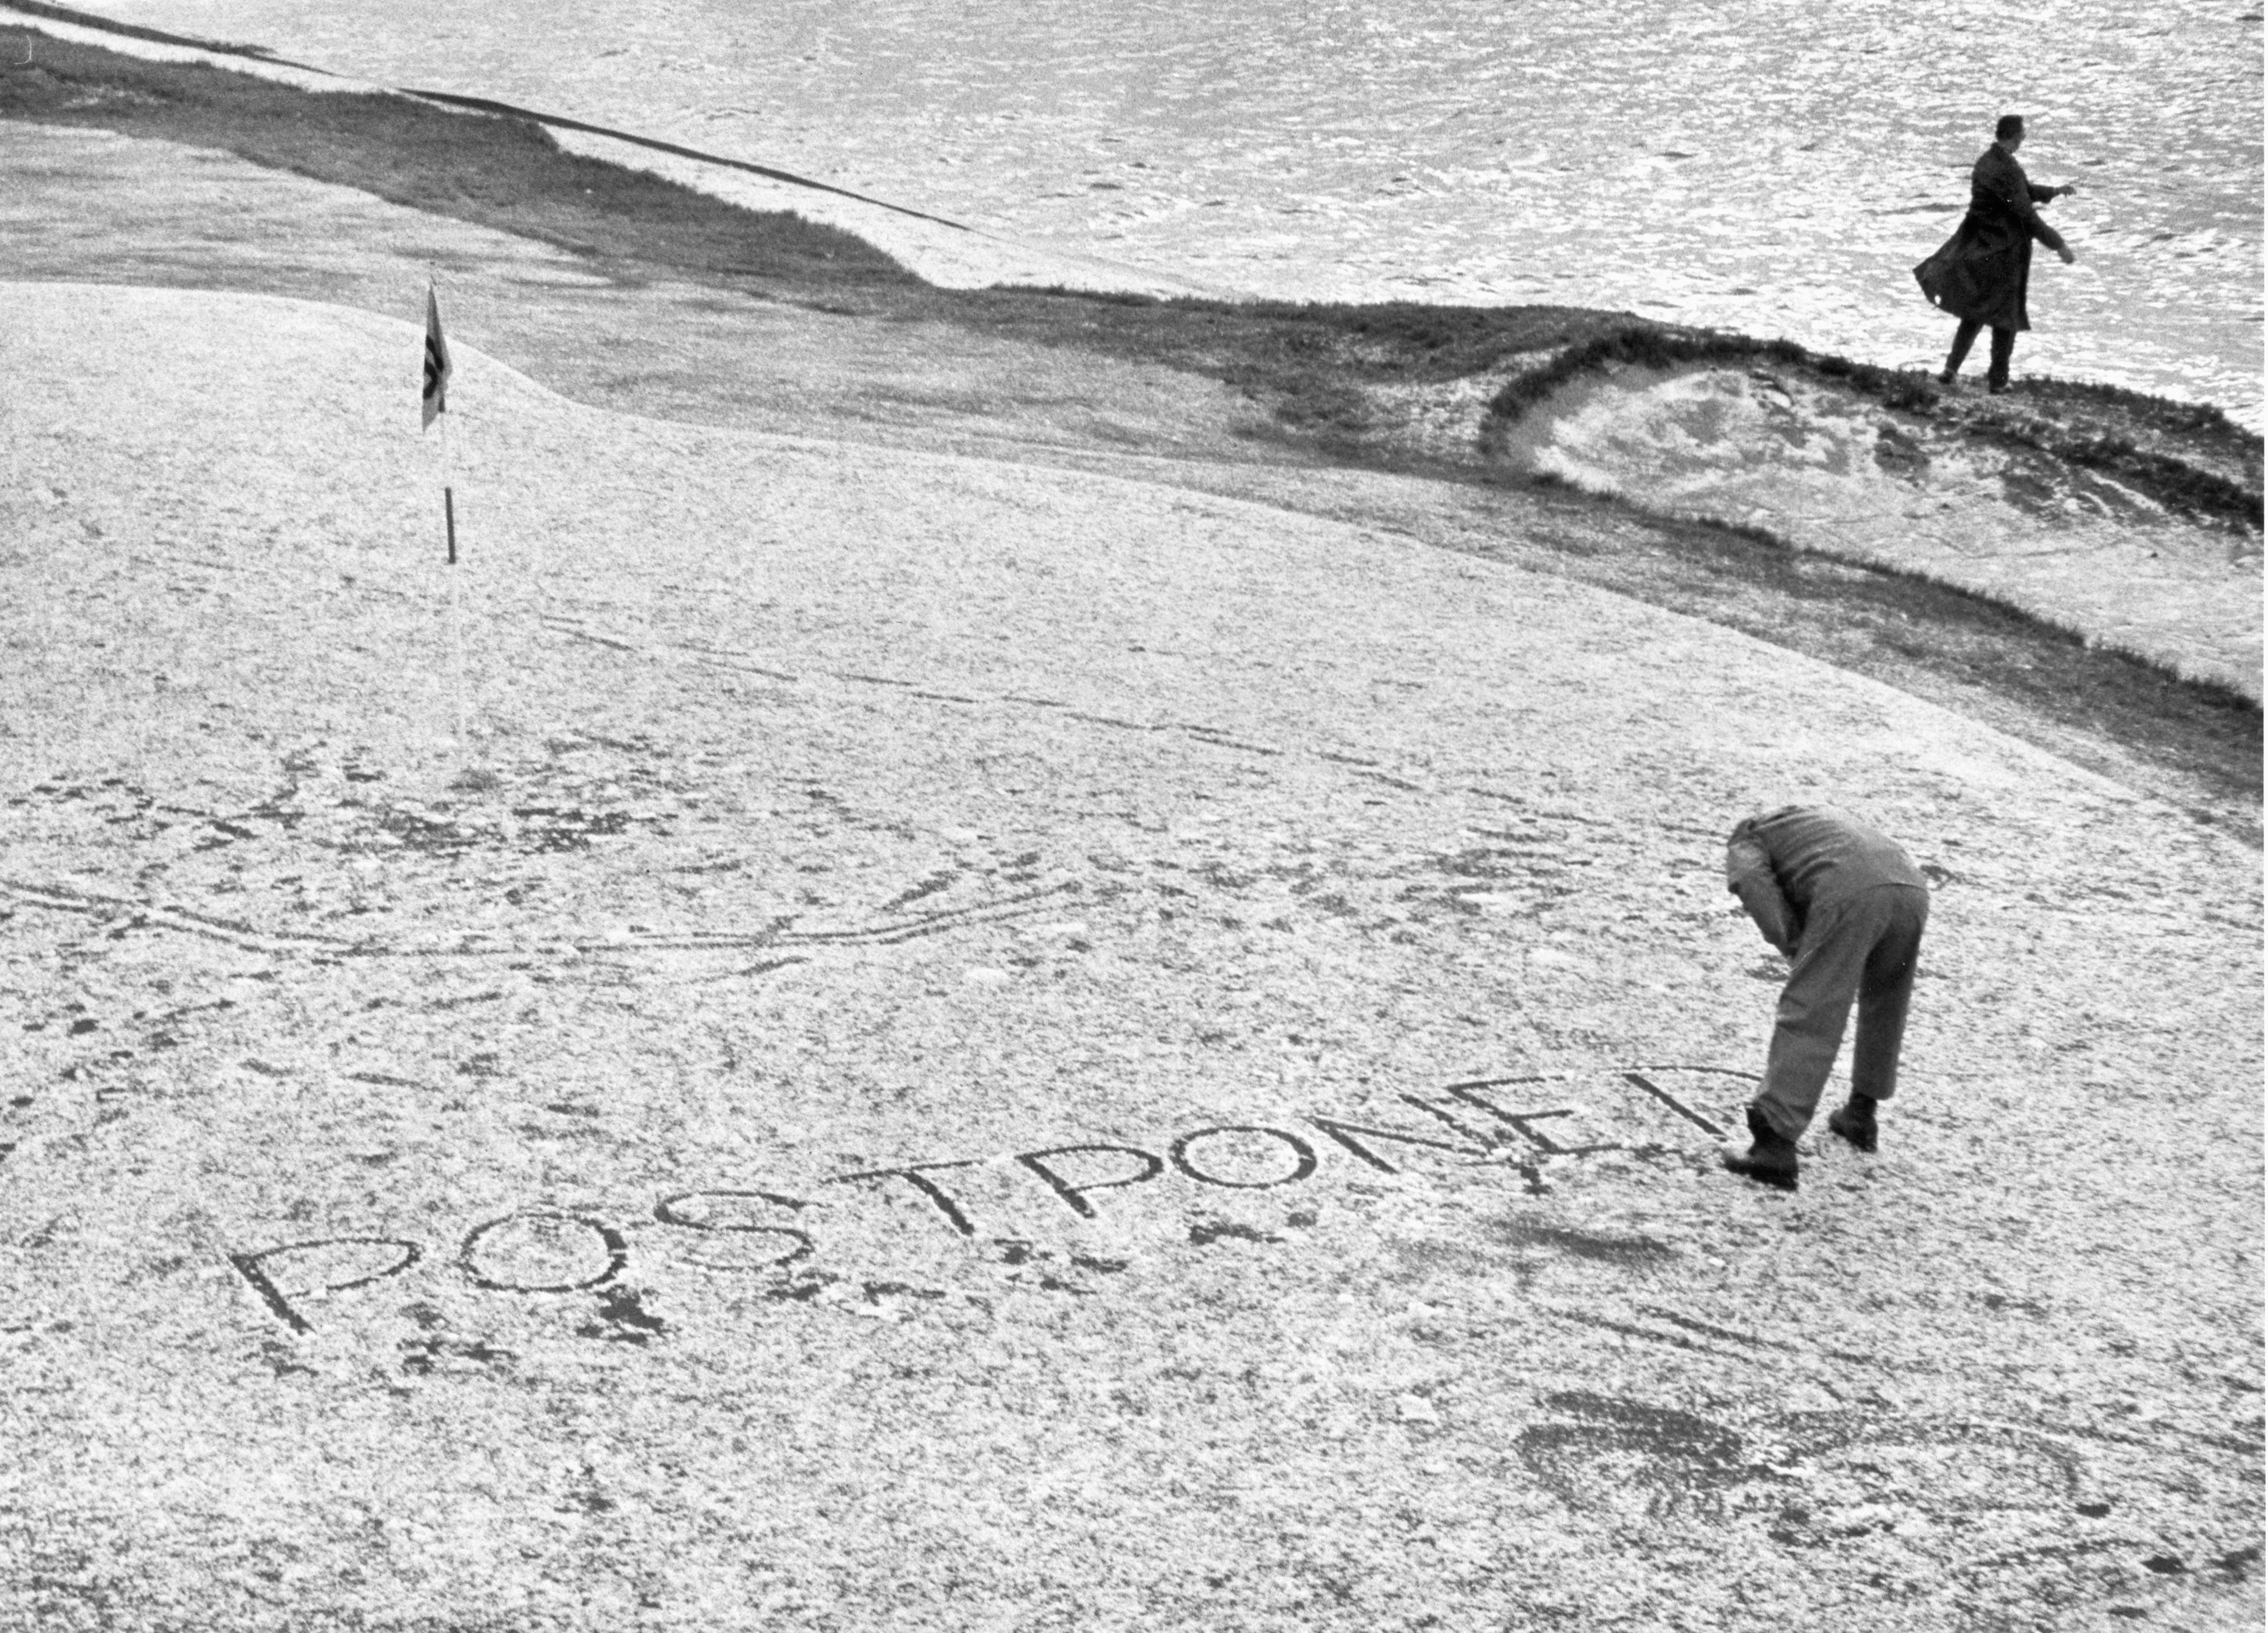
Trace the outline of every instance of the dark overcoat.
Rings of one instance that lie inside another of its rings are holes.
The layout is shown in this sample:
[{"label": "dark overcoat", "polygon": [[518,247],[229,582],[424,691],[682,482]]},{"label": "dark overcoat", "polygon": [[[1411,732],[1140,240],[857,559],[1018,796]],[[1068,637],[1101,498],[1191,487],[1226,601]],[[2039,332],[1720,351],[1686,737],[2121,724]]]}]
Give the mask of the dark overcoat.
[{"label": "dark overcoat", "polygon": [[2015,158],[1995,143],[1980,157],[1973,169],[1970,210],[1953,237],[1913,270],[1926,297],[1954,316],[1996,328],[2029,329],[2026,301],[2033,239],[2059,252],[2065,247],[2061,237],[2040,218],[2035,206],[2055,196],[2055,189],[2031,185]]}]

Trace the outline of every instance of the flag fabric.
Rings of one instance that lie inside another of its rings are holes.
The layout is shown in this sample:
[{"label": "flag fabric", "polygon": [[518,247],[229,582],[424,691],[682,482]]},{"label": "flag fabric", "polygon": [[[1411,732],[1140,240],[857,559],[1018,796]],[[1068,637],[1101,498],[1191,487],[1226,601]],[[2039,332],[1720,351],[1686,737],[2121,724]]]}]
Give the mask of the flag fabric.
[{"label": "flag fabric", "polygon": [[429,284],[423,357],[421,430],[430,426],[446,408],[446,396],[452,367],[438,313],[437,291]]}]

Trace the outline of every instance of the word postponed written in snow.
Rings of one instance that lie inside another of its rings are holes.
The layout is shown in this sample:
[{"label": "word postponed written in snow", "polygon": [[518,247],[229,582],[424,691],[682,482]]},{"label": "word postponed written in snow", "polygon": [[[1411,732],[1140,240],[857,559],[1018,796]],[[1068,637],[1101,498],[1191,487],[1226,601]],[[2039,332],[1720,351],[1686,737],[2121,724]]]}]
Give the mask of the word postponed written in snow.
[{"label": "word postponed written in snow", "polygon": [[[1264,1125],[1212,1124],[1174,1137],[1163,1155],[1126,1144],[1081,1143],[1010,1155],[1080,1218],[1096,1217],[1095,1194],[1149,1183],[1171,1171],[1200,1186],[1253,1191],[1296,1185],[1317,1173],[1322,1149],[1335,1148],[1374,1171],[1397,1173],[1388,1148],[1415,1145],[1484,1159],[1512,1137],[1536,1159],[1659,1148],[1621,1142],[1565,1144],[1554,1136],[1579,1110],[1567,1105],[1513,1111],[1500,1102],[1507,1091],[1568,1080],[1564,1075],[1475,1079],[1446,1086],[1446,1105],[1408,1092],[1397,1098],[1444,1124],[1454,1138],[1426,1126],[1391,1128],[1312,1112],[1301,1119],[1323,1137]],[[612,1224],[585,1213],[526,1209],[478,1224],[460,1242],[454,1267],[478,1289],[506,1294],[569,1293],[598,1287],[619,1277],[630,1261],[630,1239]],[[301,1305],[404,1274],[424,1259],[424,1245],[403,1237],[357,1236],[314,1239],[228,1254],[232,1263],[278,1319],[296,1332],[312,1329]],[[767,1271],[813,1256],[819,1246],[799,1218],[816,1201],[756,1188],[711,1188],[672,1194],[653,1204],[653,1220],[693,1243],[725,1235],[749,1256],[689,1253],[690,1262],[713,1270]],[[986,1159],[965,1159],[912,1163],[832,1176],[826,1186],[904,1184],[926,1200],[940,1225],[967,1239],[980,1234],[968,1206],[943,1177]],[[1674,1071],[1746,1078],[1720,1069],[1683,1067],[1611,1073],[1619,1085],[1641,1092],[1656,1109],[1715,1137],[1724,1130],[1655,1079]],[[555,1270],[535,1271],[525,1249],[539,1238]]]}]

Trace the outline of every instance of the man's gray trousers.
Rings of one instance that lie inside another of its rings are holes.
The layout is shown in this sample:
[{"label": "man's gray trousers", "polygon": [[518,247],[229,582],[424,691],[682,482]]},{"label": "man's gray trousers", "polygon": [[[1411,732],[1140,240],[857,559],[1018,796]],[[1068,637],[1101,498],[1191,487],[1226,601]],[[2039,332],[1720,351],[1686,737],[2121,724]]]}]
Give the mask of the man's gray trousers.
[{"label": "man's gray trousers", "polygon": [[1778,1002],[1764,1083],[1752,1104],[1772,1130],[1793,1141],[1811,1122],[1837,1056],[1854,997],[1860,1012],[1851,1074],[1853,1092],[1882,1100],[1892,1095],[1921,936],[1928,916],[1930,894],[1925,888],[1889,883],[1815,905],[1801,931],[1788,981]]}]

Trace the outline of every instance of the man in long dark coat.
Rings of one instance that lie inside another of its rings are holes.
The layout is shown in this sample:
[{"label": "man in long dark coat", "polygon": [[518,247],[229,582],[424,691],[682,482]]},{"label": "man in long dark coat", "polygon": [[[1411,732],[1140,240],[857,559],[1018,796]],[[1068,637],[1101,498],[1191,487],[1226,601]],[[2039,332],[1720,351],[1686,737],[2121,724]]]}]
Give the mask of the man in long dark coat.
[{"label": "man in long dark coat", "polygon": [[1975,163],[1970,210],[1954,237],[1914,271],[1926,298],[1961,320],[1940,381],[1951,386],[1980,329],[1992,329],[1988,390],[2006,391],[2015,334],[2030,327],[2025,303],[2034,239],[2055,251],[2067,266],[2077,259],[2060,236],[2039,217],[2036,206],[2076,191],[2074,186],[2041,187],[2030,183],[2014,156],[2025,136],[2022,116],[2010,114],[1999,119],[1993,144]]}]

